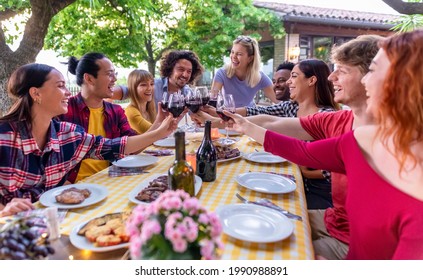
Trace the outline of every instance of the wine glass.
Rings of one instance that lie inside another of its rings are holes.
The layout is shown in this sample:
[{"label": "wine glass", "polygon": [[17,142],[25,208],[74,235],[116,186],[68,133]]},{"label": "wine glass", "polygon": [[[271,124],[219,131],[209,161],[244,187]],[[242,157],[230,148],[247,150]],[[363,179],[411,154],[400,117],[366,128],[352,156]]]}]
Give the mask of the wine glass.
[{"label": "wine glass", "polygon": [[168,111],[172,114],[174,118],[178,118],[183,111],[184,111],[185,105],[184,96],[178,93],[173,93],[175,94],[170,94],[168,104]]},{"label": "wine glass", "polygon": [[[231,118],[223,113],[223,110],[230,111],[228,112],[235,113],[235,103],[232,94],[225,94],[219,93],[217,97],[216,113],[218,114],[221,119],[227,123]],[[228,131],[228,127],[226,127],[226,138],[218,140],[220,144],[228,146],[234,144],[235,140],[229,138]]]},{"label": "wine glass", "polygon": [[[199,110],[202,104],[202,99],[199,91],[190,89],[186,91],[185,102],[185,104],[189,110],[193,113],[197,113]],[[197,132],[197,127],[188,123],[187,116],[186,114],[185,117],[185,121],[184,130],[190,132]]]},{"label": "wine glass", "polygon": [[197,86],[195,90],[200,97],[202,101],[202,105],[204,106],[208,104],[210,99],[210,95],[207,87],[203,86],[199,86],[198,88]]},{"label": "wine glass", "polygon": [[165,92],[164,90],[161,103],[161,107],[163,111],[168,111],[169,94],[166,90]]}]

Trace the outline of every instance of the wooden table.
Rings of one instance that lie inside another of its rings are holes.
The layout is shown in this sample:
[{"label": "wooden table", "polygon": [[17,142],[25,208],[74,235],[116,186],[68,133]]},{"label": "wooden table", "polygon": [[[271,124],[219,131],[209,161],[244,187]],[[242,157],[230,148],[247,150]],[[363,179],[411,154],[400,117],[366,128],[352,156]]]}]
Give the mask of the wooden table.
[{"label": "wooden table", "polygon": [[[214,211],[218,205],[241,203],[235,196],[237,192],[248,199],[255,200],[261,198],[267,198],[291,212],[303,216],[303,221],[292,220],[294,227],[294,232],[290,237],[282,241],[271,243],[254,243],[238,240],[223,234],[221,238],[224,244],[222,259],[238,260],[253,259],[313,259],[314,257],[302,178],[298,166],[287,162],[276,164],[261,164],[248,161],[242,158],[218,164],[216,182],[203,182],[201,190],[197,196],[201,204],[209,210]],[[82,182],[99,184],[108,188],[109,196],[104,200],[92,206],[80,209],[69,210],[61,226],[62,237],[53,243],[58,252],[52,257],[58,259],[66,259],[70,258],[77,259],[121,259],[126,249],[109,252],[95,253],[90,251],[77,249],[70,243],[67,235],[71,232],[72,228],[95,217],[110,213],[130,210],[136,205],[128,200],[128,194],[140,183],[155,174],[166,174],[174,159],[174,155],[161,157],[157,163],[145,169],[151,173],[131,176],[109,177],[107,169],[87,178]],[[235,180],[235,176],[249,171],[262,172],[275,172],[295,175],[297,187],[295,191],[288,194],[266,194],[255,192],[239,186]],[[257,149],[262,151],[263,147],[245,136],[238,136],[239,141],[232,146],[239,148],[242,153],[250,153]],[[190,141],[186,148],[187,152],[197,149],[200,143],[199,141]],[[148,149],[161,149],[158,147],[152,146]]]}]

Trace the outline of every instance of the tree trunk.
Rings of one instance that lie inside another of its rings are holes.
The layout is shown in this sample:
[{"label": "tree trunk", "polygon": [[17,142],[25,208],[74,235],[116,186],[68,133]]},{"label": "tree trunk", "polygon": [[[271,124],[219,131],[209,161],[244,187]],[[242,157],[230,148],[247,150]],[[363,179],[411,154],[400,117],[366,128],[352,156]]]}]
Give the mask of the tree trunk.
[{"label": "tree trunk", "polygon": [[156,61],[149,60],[148,63],[148,70],[153,76],[154,78],[155,74],[155,71]]},{"label": "tree trunk", "polygon": [[[13,71],[20,66],[25,64],[34,62],[38,53],[42,50],[44,43],[44,39],[47,33],[49,24],[53,16],[77,0],[31,0],[31,16],[26,23],[23,38],[17,50],[13,52],[6,43],[5,35],[3,29],[0,28],[0,117],[7,113],[11,106],[12,102],[7,93],[7,81]],[[7,10],[2,13],[3,16],[7,15],[9,10]]]}]

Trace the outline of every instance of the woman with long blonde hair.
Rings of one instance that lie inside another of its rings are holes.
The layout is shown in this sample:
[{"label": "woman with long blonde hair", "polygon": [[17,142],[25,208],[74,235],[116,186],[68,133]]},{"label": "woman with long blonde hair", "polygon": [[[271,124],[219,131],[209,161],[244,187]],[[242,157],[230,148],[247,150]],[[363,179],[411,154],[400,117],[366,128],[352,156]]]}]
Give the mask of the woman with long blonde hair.
[{"label": "woman with long blonde hair", "polygon": [[154,78],[152,74],[145,70],[136,69],[131,72],[128,77],[128,95],[130,99],[130,104],[126,107],[125,112],[131,127],[140,134],[150,130],[155,121],[157,112],[154,100]]},{"label": "woman with long blonde hair", "polygon": [[266,97],[268,97],[273,103],[278,103],[278,101],[273,90],[273,85],[271,79],[264,74],[260,69],[261,59],[257,40],[248,36],[238,36],[233,42],[230,57],[230,63],[219,69],[216,73],[212,86],[212,93],[217,94],[223,87],[225,93],[233,95],[236,107],[255,106],[254,98],[258,91],[263,90]]}]

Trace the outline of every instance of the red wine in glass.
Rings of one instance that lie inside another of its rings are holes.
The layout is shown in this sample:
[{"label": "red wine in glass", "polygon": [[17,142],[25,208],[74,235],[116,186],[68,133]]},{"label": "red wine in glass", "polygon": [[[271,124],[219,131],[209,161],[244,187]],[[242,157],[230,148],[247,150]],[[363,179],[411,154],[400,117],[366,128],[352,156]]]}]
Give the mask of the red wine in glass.
[{"label": "red wine in glass", "polygon": [[197,100],[187,100],[186,105],[191,112],[196,113],[198,112],[202,104],[201,101]]},{"label": "red wine in glass", "polygon": [[162,100],[161,107],[164,111],[167,111],[168,109],[168,102],[163,102]]},{"label": "red wine in glass", "polygon": [[209,105],[216,108],[217,104],[217,99],[211,99],[208,101],[208,105]]},{"label": "red wine in glass", "polygon": [[[228,122],[230,119],[231,121],[231,118],[223,113],[223,110],[219,109],[217,109],[216,112],[223,121]],[[229,109],[228,111],[230,111]]]},{"label": "red wine in glass", "polygon": [[210,97],[209,96],[205,96],[201,98],[202,100],[202,104],[203,106],[208,104],[210,100]]},{"label": "red wine in glass", "polygon": [[172,114],[174,118],[176,118],[180,116],[184,110],[184,107],[182,106],[177,106],[171,105],[168,107],[168,111]]}]

